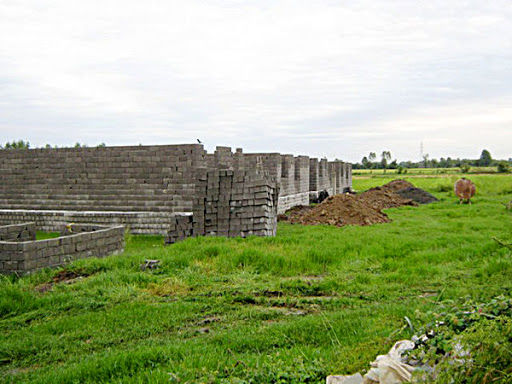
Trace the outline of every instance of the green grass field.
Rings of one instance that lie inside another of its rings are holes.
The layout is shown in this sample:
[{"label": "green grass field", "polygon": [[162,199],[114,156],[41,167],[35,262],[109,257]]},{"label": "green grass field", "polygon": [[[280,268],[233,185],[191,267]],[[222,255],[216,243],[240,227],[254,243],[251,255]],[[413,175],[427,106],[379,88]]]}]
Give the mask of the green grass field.
[{"label": "green grass field", "polygon": [[[87,276],[74,282],[54,284],[51,291],[38,292],[58,271],[43,271],[23,278],[3,277],[0,281],[0,382],[76,383],[323,383],[326,375],[364,370],[377,354],[385,353],[396,340],[412,336],[407,329],[398,334],[407,315],[415,324],[419,312],[436,309],[442,301],[459,301],[468,296],[483,301],[512,289],[512,260],[510,251],[498,245],[492,238],[512,239],[512,213],[502,205],[512,199],[512,175],[468,175],[478,185],[473,205],[458,205],[452,191],[453,182],[461,175],[404,175],[416,185],[435,194],[441,202],[419,207],[405,207],[387,210],[393,222],[367,227],[307,227],[280,223],[277,237],[240,239],[194,238],[165,248],[160,237],[127,237],[126,251],[122,255],[77,261],[66,268]],[[354,189],[361,190],[384,183],[397,177],[388,174],[354,178]],[[162,269],[142,272],[139,266],[145,259],[161,259]]]},{"label": "green grass field", "polygon": [[[405,173],[400,176],[417,175],[435,175],[452,174],[450,175],[459,174],[460,176],[461,169],[457,167],[450,168],[410,168],[404,169]],[[386,174],[397,175],[399,169],[353,169],[353,175],[357,176],[361,175],[365,176]],[[493,173],[497,173],[497,166],[481,167],[476,167],[472,166],[466,175],[471,174]]]}]

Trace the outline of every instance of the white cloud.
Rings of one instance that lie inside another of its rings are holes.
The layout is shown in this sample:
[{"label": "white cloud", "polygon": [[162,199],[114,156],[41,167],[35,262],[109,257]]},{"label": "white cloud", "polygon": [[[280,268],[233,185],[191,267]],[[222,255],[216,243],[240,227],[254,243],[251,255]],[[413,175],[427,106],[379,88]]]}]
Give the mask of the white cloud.
[{"label": "white cloud", "polygon": [[119,144],[193,142],[200,137],[210,149],[216,145],[232,145],[250,151],[281,151],[358,160],[369,151],[389,149],[401,158],[414,158],[422,139],[431,155],[477,156],[483,145],[496,157],[512,156],[505,143],[510,140],[512,95],[512,6],[509,1],[499,0],[488,4],[476,1],[429,2],[391,1],[334,2],[276,1],[71,1],[0,0],[0,141],[24,137],[34,144],[70,144],[76,142]]}]

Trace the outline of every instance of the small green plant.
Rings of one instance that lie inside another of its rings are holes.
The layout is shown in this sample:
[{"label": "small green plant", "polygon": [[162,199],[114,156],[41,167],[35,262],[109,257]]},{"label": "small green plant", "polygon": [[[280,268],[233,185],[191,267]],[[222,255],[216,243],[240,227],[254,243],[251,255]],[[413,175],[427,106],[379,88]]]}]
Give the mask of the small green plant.
[{"label": "small green plant", "polygon": [[471,167],[467,164],[462,164],[460,168],[461,172],[464,173],[469,173],[469,172],[471,169]]},{"label": "small green plant", "polygon": [[466,383],[501,382],[510,382],[512,375],[510,368],[512,364],[512,301],[510,297],[498,296],[487,303],[477,304],[468,299],[461,307],[451,303],[441,305],[438,311],[425,314],[418,312],[417,317],[424,320],[428,318],[430,322],[420,330],[422,336],[414,338],[417,347],[409,353],[410,357],[434,367],[436,372],[436,382]]}]

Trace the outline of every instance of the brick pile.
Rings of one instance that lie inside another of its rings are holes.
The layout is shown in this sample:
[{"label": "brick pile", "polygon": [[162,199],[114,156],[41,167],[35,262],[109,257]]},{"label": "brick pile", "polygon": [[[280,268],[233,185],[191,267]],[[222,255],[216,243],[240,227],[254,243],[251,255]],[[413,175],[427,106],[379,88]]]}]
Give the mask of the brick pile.
[{"label": "brick pile", "polygon": [[176,242],[181,241],[193,235],[193,218],[192,213],[185,213],[181,214],[176,214],[171,218],[170,222],[165,238],[165,244],[172,244]]},{"label": "brick pile", "polygon": [[[176,223],[172,225],[166,238],[166,243],[172,243],[185,237],[183,233],[192,233],[193,236],[223,236],[227,237],[268,236],[274,236],[276,232],[277,218],[277,205],[279,190],[275,179],[258,171],[210,170],[205,169],[197,175],[196,194],[194,205],[193,216],[183,220],[182,229],[176,224],[181,216],[176,215]],[[190,224],[193,229],[189,232]]]}]

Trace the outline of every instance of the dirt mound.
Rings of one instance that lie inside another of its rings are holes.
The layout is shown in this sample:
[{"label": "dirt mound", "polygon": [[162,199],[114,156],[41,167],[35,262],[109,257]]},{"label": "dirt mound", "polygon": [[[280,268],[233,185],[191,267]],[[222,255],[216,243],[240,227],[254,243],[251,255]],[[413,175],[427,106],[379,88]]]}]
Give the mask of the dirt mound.
[{"label": "dirt mound", "polygon": [[396,191],[394,192],[404,189],[413,187],[415,186],[411,183],[405,180],[401,179],[397,179],[383,185],[382,188],[391,190],[392,191]]},{"label": "dirt mound", "polygon": [[411,198],[407,198],[398,194],[390,189],[385,187],[379,187],[373,188],[364,192],[358,196],[358,199],[365,204],[379,211],[383,209],[390,208],[398,207],[406,205],[410,205],[413,206],[417,205]]},{"label": "dirt mound", "polygon": [[351,195],[340,194],[328,198],[320,204],[300,214],[294,215],[289,218],[290,222],[295,224],[312,225],[318,225],[323,224],[339,226],[348,225],[369,225],[379,223],[385,223],[390,221],[387,215],[360,200],[358,196]]},{"label": "dirt mound", "polygon": [[332,196],[316,206],[300,206],[290,209],[284,216],[286,220],[293,224],[314,225],[324,224],[337,226],[350,225],[370,225],[378,223],[385,223],[390,221],[389,217],[381,210],[404,206],[416,206],[420,204],[426,204],[437,200],[433,195],[421,189],[415,187],[410,182],[403,180],[394,180],[382,186],[370,189],[358,195],[343,194]]},{"label": "dirt mound", "polygon": [[312,209],[313,207],[309,206],[299,205],[293,207],[289,209],[283,214],[279,214],[277,217],[278,221],[290,221],[295,217],[299,216]]},{"label": "dirt mound", "polygon": [[434,196],[428,192],[422,189],[414,187],[411,187],[400,190],[395,193],[399,195],[403,198],[410,199],[415,202],[419,204],[428,204],[439,200]]}]

